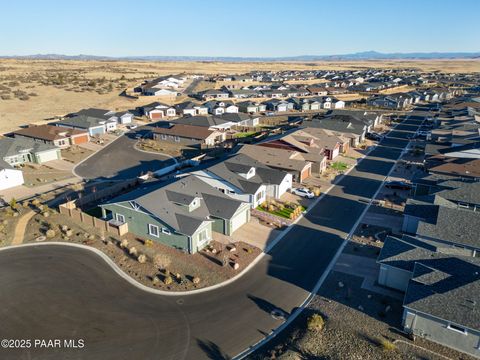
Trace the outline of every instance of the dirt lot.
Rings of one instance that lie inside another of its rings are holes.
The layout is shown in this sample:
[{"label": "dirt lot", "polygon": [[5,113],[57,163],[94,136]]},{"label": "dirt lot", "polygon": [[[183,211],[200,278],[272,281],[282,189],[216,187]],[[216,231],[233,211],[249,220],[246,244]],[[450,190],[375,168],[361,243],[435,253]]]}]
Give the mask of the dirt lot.
[{"label": "dirt lot", "polygon": [[25,186],[29,187],[33,187],[43,185],[61,180],[67,179],[73,177],[72,173],[69,171],[55,169],[47,165],[31,164],[26,164],[22,169],[25,183]]},{"label": "dirt lot", "polygon": [[[70,218],[49,209],[49,216],[45,217],[41,214],[37,214],[30,220],[25,237],[25,242],[47,241],[61,241],[84,244],[97,248],[106,254],[125,272],[142,284],[157,289],[176,291],[191,290],[208,286],[224,281],[234,276],[258,256],[262,252],[258,248],[239,242],[226,245],[214,242],[205,250],[193,255],[189,255],[174,249],[155,242],[147,242],[136,237],[132,234],[128,234],[120,238],[81,223],[77,223]],[[54,231],[55,235],[47,240],[46,236],[49,229]],[[145,254],[145,263],[141,263],[139,256]],[[233,263],[239,263],[239,268],[235,271]],[[126,242],[121,245],[122,239]],[[230,251],[234,246],[235,250]],[[198,277],[199,282],[195,283]]]},{"label": "dirt lot", "polygon": [[243,73],[253,70],[269,70],[362,69],[371,67],[380,68],[398,68],[413,67],[427,71],[438,70],[446,72],[467,72],[478,71],[478,61],[473,60],[385,61],[315,62],[302,63],[298,62],[286,62],[264,63],[260,62],[244,63],[199,62],[155,62],[83,61],[23,60],[1,59],[0,64],[0,133],[10,131],[25,123],[43,123],[57,116],[77,111],[82,108],[93,107],[101,107],[119,111],[130,109],[154,101],[151,96],[138,99],[118,95],[126,88],[130,88],[145,79],[162,75],[184,73]]},{"label": "dirt lot", "polygon": [[74,145],[66,149],[62,149],[61,151],[61,155],[63,159],[67,161],[75,164],[81,161],[93,153],[94,151],[81,147]]},{"label": "dirt lot", "polygon": [[16,211],[11,210],[10,207],[5,208],[0,210],[0,246],[5,246],[9,245],[13,237],[15,227],[19,219],[27,210],[19,205]]}]

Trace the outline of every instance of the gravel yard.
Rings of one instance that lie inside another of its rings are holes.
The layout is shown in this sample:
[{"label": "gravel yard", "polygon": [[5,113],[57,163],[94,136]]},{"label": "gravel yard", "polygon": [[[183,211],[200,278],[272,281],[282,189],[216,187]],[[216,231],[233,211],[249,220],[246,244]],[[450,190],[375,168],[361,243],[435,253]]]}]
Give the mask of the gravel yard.
[{"label": "gravel yard", "polygon": [[[243,269],[261,253],[260,249],[242,242],[236,242],[226,245],[213,241],[209,247],[193,255],[187,254],[159,243],[138,238],[130,233],[120,238],[82,223],[77,223],[70,218],[48,208],[49,215],[37,214],[30,220],[25,237],[25,242],[50,241],[61,241],[87,245],[100,250],[110,257],[123,271],[142,284],[159,290],[176,291],[192,290],[213,285],[233,277]],[[238,263],[238,269],[234,268],[234,263]],[[140,255],[146,256],[141,259]]]},{"label": "gravel yard", "polygon": [[[296,360],[300,359],[359,360],[389,359],[396,360],[408,359],[417,360],[474,359],[466,355],[425,340],[419,339],[413,343],[399,331],[401,323],[402,309],[402,301],[396,300],[361,289],[362,278],[341,273],[331,272],[317,295],[306,310],[279,335],[265,347],[260,349],[247,358],[254,360],[267,359]],[[320,314],[325,322],[324,329],[319,331],[307,330],[307,319],[313,314]]]}]

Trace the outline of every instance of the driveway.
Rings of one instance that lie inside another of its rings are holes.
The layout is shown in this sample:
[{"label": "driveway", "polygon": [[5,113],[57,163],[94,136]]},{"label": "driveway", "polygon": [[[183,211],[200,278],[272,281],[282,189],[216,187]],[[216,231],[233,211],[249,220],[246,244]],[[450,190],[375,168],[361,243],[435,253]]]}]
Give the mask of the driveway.
[{"label": "driveway", "polygon": [[279,309],[289,316],[303,303],[324,273],[329,269],[330,263],[365,210],[367,200],[372,198],[408,143],[404,138],[393,138],[388,141],[384,141],[311,208],[307,214],[289,229],[278,244],[246,273],[235,281],[218,289],[186,296],[161,296],[142,291],[121,278],[99,257],[85,250],[56,245],[17,248],[0,251],[0,302],[3,308],[0,338],[15,339],[85,339],[86,346],[82,349],[0,349],[0,358],[5,359],[32,358],[42,359],[69,358],[96,360],[121,359],[224,359],[240,353],[265,337],[282,324],[282,320],[271,316],[272,310]]},{"label": "driveway", "polygon": [[123,180],[133,178],[151,171],[155,171],[167,166],[174,164],[174,160],[165,156],[158,154],[142,152],[135,149],[136,140],[133,133],[127,133],[104,147],[92,156],[77,165],[74,169],[74,174],[87,180],[100,179],[106,179]]}]

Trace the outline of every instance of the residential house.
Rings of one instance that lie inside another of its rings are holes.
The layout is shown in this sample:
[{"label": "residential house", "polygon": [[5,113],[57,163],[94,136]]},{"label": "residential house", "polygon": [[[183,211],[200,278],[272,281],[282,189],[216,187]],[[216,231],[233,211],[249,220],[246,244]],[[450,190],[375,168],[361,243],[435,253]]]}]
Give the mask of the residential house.
[{"label": "residential house", "polygon": [[233,199],[194,176],[179,178],[167,183],[163,182],[146,183],[136,190],[119,196],[101,205],[103,218],[109,220],[114,224],[128,224],[128,231],[140,237],[153,240],[189,253],[194,253],[205,247],[213,238],[212,232],[215,231],[230,235],[250,220],[250,207],[248,203]]},{"label": "residential house", "polygon": [[119,124],[128,124],[132,122],[134,115],[128,111],[120,112],[116,112],[104,109],[90,108],[86,109],[83,109],[72,115],[86,116],[106,120],[113,120]]},{"label": "residential house", "polygon": [[404,235],[402,239],[391,237],[386,238],[378,259],[380,266],[378,280],[379,284],[405,292],[403,304],[404,310],[402,320],[403,329],[407,333],[424,338],[469,354],[478,357],[478,345],[480,341],[480,317],[475,305],[480,293],[480,260],[476,257],[464,255],[461,249],[431,240],[424,240]]},{"label": "residential house", "polygon": [[261,112],[265,112],[266,110],[266,105],[264,104],[259,103],[250,101],[246,101],[238,103],[237,104],[239,111],[250,114],[255,114]]},{"label": "residential house", "polygon": [[175,123],[198,126],[206,127],[210,129],[221,130],[225,131],[230,129],[235,126],[249,126],[247,127],[257,126],[259,123],[259,118],[254,116],[250,116],[246,114],[242,113],[227,113],[217,116],[210,115],[206,116],[199,116],[185,117],[177,119]]},{"label": "residential house", "polygon": [[[239,149],[238,153],[247,155],[260,163],[272,168],[284,171],[292,175],[292,180],[301,183],[312,175],[312,161],[306,161],[299,151],[264,146],[256,145],[244,145]],[[323,160],[319,155],[317,157],[320,169]]]},{"label": "residential house", "polygon": [[283,100],[272,99],[274,100],[267,101],[263,103],[266,107],[266,109],[271,111],[278,112],[283,112],[290,111],[294,109],[294,103]]},{"label": "residential house", "polygon": [[168,117],[172,117],[176,116],[176,111],[175,107],[163,103],[157,102],[152,103],[141,107],[142,113],[150,119],[153,120],[162,119]]},{"label": "residential house", "polygon": [[53,160],[61,159],[61,154],[60,149],[55,146],[41,142],[25,137],[26,138],[4,138],[0,139],[0,159],[11,165],[19,165],[28,162],[40,164]]},{"label": "residential house", "polygon": [[208,113],[208,108],[203,105],[194,103],[190,101],[188,101],[175,105],[176,113],[183,116],[188,116],[207,115]]},{"label": "residential house", "polygon": [[24,182],[23,174],[21,170],[13,168],[11,165],[2,159],[0,159],[0,191],[3,190],[22,185]]},{"label": "residential house", "polygon": [[203,104],[208,110],[209,113],[213,115],[221,115],[225,113],[237,113],[239,112],[239,108],[233,102],[229,101],[220,101],[212,100]]},{"label": "residential house", "polygon": [[251,157],[244,154],[235,154],[227,159],[202,169],[191,172],[197,177],[223,193],[235,199],[249,203],[253,209],[266,201],[267,197],[278,199],[292,187],[292,176],[286,172],[275,169],[265,165]]},{"label": "residential house", "polygon": [[180,144],[190,146],[199,146],[203,145],[208,146],[212,146],[225,140],[225,133],[215,130],[211,130],[206,127],[181,124],[172,123],[168,126],[162,127],[155,127],[152,131],[152,136],[154,140]]},{"label": "residential house", "polygon": [[15,138],[28,138],[61,148],[67,148],[73,145],[77,145],[89,142],[90,138],[87,130],[69,129],[51,125],[33,125],[26,128],[14,131],[13,134]]},{"label": "residential house", "polygon": [[211,90],[206,90],[198,93],[197,96],[200,99],[205,101],[212,100],[217,100],[228,99],[230,94],[226,91],[225,90],[221,90],[209,89]]}]

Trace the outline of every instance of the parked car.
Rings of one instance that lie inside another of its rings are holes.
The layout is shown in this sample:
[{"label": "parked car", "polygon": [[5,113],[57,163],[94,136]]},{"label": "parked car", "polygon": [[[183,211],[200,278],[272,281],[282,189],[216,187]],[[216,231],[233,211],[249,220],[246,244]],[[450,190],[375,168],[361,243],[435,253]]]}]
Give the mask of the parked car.
[{"label": "parked car", "polygon": [[138,126],[134,124],[130,125],[127,127],[130,129],[136,129]]},{"label": "parked car", "polygon": [[311,199],[315,197],[314,193],[307,188],[293,188],[291,192],[293,192],[292,193],[305,198]]},{"label": "parked car", "polygon": [[385,185],[386,188],[398,190],[409,190],[413,187],[410,184],[402,181],[388,181]]},{"label": "parked car", "polygon": [[366,133],[366,138],[371,140],[378,141],[382,140],[384,136],[380,134],[373,132],[368,132],[370,133]]}]

